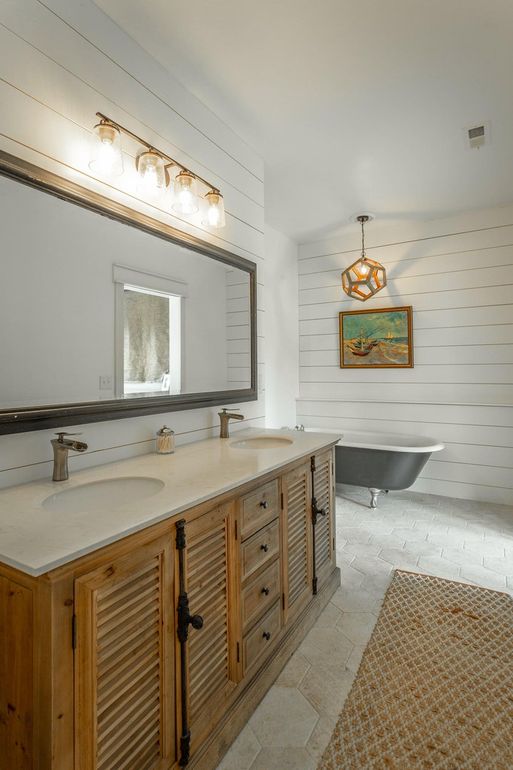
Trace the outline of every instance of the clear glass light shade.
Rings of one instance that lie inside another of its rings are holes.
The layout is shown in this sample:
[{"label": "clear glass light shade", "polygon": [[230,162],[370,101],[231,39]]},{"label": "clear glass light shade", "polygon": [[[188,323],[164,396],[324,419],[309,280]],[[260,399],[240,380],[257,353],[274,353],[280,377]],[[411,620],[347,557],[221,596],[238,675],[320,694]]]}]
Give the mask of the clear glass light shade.
[{"label": "clear glass light shade", "polygon": [[154,151],[150,150],[141,154],[137,160],[137,168],[138,174],[137,191],[144,197],[154,199],[160,198],[164,192],[166,187],[166,172],[164,159]]},{"label": "clear glass light shade", "polygon": [[216,190],[211,190],[204,196],[206,203],[206,208],[202,218],[202,223],[207,226],[214,228],[221,228],[225,226],[225,213],[223,196]]},{"label": "clear glass light shade", "polygon": [[196,179],[192,173],[182,170],[175,179],[174,186],[174,200],[172,207],[176,212],[189,215],[197,212],[199,208],[196,192]]},{"label": "clear glass light shade", "polygon": [[119,129],[113,125],[108,123],[99,123],[94,127],[92,141],[91,159],[88,166],[98,175],[107,177],[112,176],[120,176],[123,172],[123,163],[121,147],[121,137]]},{"label": "clear glass light shade", "polygon": [[347,268],[342,274],[342,286],[346,294],[353,298],[364,302],[386,286],[387,281],[385,268],[380,263],[362,256],[361,258]]}]

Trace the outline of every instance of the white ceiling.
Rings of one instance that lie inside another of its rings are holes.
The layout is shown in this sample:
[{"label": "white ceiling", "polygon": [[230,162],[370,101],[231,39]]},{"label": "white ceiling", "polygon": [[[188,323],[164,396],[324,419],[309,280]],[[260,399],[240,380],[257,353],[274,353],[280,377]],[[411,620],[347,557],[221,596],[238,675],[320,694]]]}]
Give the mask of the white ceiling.
[{"label": "white ceiling", "polygon": [[[382,220],[429,219],[467,210],[513,202],[513,3],[509,0],[256,0],[219,0],[195,3],[172,0],[96,0],[97,4],[179,80],[260,152],[266,163],[266,221],[299,241],[315,239],[346,226],[351,214],[369,210]],[[492,144],[480,150],[466,150],[462,128],[487,120],[491,122]]]}]

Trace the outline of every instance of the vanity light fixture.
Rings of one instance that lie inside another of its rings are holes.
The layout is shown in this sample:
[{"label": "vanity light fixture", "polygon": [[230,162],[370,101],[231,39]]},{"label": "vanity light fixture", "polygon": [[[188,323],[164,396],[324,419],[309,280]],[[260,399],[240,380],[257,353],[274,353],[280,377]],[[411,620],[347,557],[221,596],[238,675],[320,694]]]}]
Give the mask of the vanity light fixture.
[{"label": "vanity light fixture", "polygon": [[112,123],[102,118],[98,124],[93,128],[92,151],[89,166],[92,170],[102,176],[120,176],[123,172],[123,161],[121,149],[121,140],[120,129]]},{"label": "vanity light fixture", "polygon": [[186,169],[182,169],[176,177],[174,184],[174,192],[175,198],[172,207],[175,211],[188,215],[196,213],[199,209],[199,206],[196,191],[196,180],[193,174]]},{"label": "vanity light fixture", "polygon": [[154,150],[150,149],[138,156],[136,163],[138,174],[137,190],[144,196],[154,199],[160,198],[167,185],[165,162],[163,158]]},{"label": "vanity light fixture", "polygon": [[[204,213],[201,223],[213,228],[221,228],[225,226],[225,214],[223,197],[218,188],[199,176],[165,153],[155,148],[143,139],[125,127],[101,113],[96,113],[100,121],[93,129],[93,143],[91,159],[89,165],[98,175],[107,177],[120,175],[123,171],[123,160],[121,146],[121,132],[147,149],[138,155],[136,162],[138,175],[137,190],[145,197],[153,199],[159,198],[168,186],[174,189],[173,210],[184,215],[192,215],[200,209],[200,197]],[[178,172],[171,186],[169,168],[176,167]],[[198,185],[208,189],[204,195],[198,194]]]},{"label": "vanity light fixture", "polygon": [[387,285],[386,271],[383,265],[378,262],[367,257],[365,251],[364,228],[365,223],[373,218],[367,214],[357,215],[356,220],[361,223],[362,237],[362,250],[361,257],[346,269],[342,274],[342,286],[346,294],[351,297],[361,301],[365,301],[374,295]]},{"label": "vanity light fixture", "polygon": [[207,205],[202,221],[203,224],[211,227],[220,228],[225,226],[225,214],[223,197],[218,189],[213,189],[206,194],[205,197]]}]

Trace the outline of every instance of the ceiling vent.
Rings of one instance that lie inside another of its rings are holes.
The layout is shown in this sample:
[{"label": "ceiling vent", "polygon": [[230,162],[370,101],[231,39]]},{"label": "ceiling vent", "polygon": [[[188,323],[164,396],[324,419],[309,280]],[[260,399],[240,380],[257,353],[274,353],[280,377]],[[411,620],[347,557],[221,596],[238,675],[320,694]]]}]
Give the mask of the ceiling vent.
[{"label": "ceiling vent", "polygon": [[466,144],[469,149],[479,149],[489,142],[490,131],[488,122],[484,122],[484,123],[465,128]]}]

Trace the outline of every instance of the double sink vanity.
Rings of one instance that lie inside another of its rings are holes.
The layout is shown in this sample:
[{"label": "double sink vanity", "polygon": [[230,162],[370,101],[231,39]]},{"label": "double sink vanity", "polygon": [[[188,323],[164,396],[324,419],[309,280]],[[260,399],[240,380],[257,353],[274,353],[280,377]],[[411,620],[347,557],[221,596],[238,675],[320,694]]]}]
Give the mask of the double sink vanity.
[{"label": "double sink vanity", "polygon": [[225,439],[212,439],[182,446],[172,455],[152,454],[76,472],[65,482],[40,481],[0,491],[0,605],[2,636],[0,680],[5,688],[7,708],[0,716],[1,754],[9,770],[104,770],[118,768],[214,768],[340,583],[335,558],[333,447],[338,436],[294,431],[267,431],[252,429]]}]

